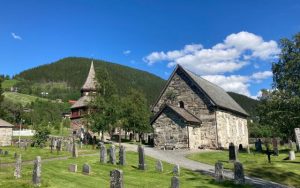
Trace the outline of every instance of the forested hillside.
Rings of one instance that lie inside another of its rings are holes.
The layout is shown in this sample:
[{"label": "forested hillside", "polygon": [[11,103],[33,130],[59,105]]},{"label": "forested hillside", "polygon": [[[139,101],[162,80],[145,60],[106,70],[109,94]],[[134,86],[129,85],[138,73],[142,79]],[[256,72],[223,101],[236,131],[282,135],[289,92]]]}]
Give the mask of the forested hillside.
[{"label": "forested hillside", "polygon": [[256,108],[259,103],[259,101],[251,98],[244,95],[243,95],[236,93],[232,92],[228,92],[228,93],[240,106],[250,114],[250,116],[254,116],[255,114]]},{"label": "forested hillside", "polygon": [[[85,58],[69,57],[71,58],[65,58],[53,63],[41,66],[21,72],[21,73],[15,76],[19,79],[24,79],[23,82],[18,84],[18,87],[22,93],[33,94],[38,95],[42,92],[47,92],[49,98],[54,99],[60,98],[64,100],[73,99],[78,99],[80,94],[80,89],[86,79],[91,63],[91,59]],[[152,103],[158,95],[165,82],[165,80],[147,72],[112,63],[99,60],[94,60],[94,64],[96,71],[100,69],[106,69],[111,76],[113,81],[116,85],[118,90],[121,95],[125,94],[130,88],[135,88],[142,91],[145,95],[149,103]]]}]

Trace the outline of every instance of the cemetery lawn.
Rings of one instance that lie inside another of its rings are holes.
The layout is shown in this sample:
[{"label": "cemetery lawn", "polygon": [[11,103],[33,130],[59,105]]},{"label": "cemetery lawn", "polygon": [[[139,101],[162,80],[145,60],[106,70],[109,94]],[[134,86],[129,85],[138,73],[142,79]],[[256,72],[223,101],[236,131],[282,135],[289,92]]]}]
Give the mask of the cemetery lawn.
[{"label": "cemetery lawn", "polygon": [[[99,160],[99,156],[87,156],[75,158],[71,158],[67,160],[47,161],[49,162],[42,163],[42,187],[61,188],[87,187],[91,188],[102,187],[104,188],[109,187],[110,177],[110,171],[117,168],[122,169],[124,174],[124,183],[126,188],[165,188],[170,187],[173,166],[164,162],[164,173],[155,172],[155,166],[156,160],[148,157],[146,159],[148,170],[142,171],[137,169],[138,155],[134,152],[126,152],[126,159],[127,165],[123,167],[122,166],[107,164],[100,164]],[[251,187],[246,185],[245,186],[235,185],[231,181],[226,181],[221,184],[215,183],[213,178],[209,176],[199,174],[199,173],[183,169],[181,169],[180,180],[180,188],[203,187],[207,188],[236,187]],[[13,176],[14,167],[2,167],[0,170],[0,188],[8,188],[15,187],[13,188],[26,187],[33,187],[31,182],[33,165],[22,165],[22,178],[16,180]],[[91,175],[84,175],[81,173],[82,167],[85,162],[91,166]],[[71,164],[78,164],[78,171],[74,173],[68,171],[68,166]]]},{"label": "cemetery lawn", "polygon": [[[36,156],[41,156],[42,159],[56,158],[61,157],[71,157],[72,153],[65,151],[60,151],[58,154],[56,150],[54,150],[52,154],[50,151],[50,148],[44,148],[32,147],[28,146],[27,149],[10,146],[6,147],[0,147],[3,151],[9,151],[9,152],[8,156],[1,155],[0,158],[0,164],[3,163],[13,163],[15,162],[14,155],[15,152],[22,155],[22,161],[29,161],[34,160]],[[92,150],[91,146],[83,146],[83,148],[78,150],[79,155],[88,154],[98,153],[97,149]]]},{"label": "cemetery lawn", "polygon": [[[257,177],[287,185],[296,187],[300,187],[300,167],[299,169],[300,161],[300,153],[296,153],[296,160],[292,161],[284,160],[288,156],[288,152],[286,151],[280,151],[280,156],[271,156],[271,164],[268,163],[267,155],[259,153],[250,153],[252,154],[244,153],[239,153],[238,156],[239,161],[244,165],[246,175],[250,176]],[[216,152],[208,152],[191,154],[187,156],[187,158],[204,163],[214,165],[217,161],[221,161],[223,164],[225,169],[233,169],[233,163],[228,162],[228,151],[218,151]]]}]

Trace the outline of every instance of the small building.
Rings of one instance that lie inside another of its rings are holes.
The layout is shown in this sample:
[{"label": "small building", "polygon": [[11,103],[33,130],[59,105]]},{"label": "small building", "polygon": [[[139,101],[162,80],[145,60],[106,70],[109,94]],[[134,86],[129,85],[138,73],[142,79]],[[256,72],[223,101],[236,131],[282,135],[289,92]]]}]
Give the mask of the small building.
[{"label": "small building", "polygon": [[12,138],[13,134],[12,128],[15,126],[1,119],[0,120],[0,146],[10,146],[12,142]]},{"label": "small building", "polygon": [[152,109],[154,116],[151,122],[154,130],[154,146],[158,148],[210,148],[214,149],[221,148],[227,148],[231,142],[237,145],[248,146],[247,112],[238,104],[230,96],[227,92],[220,87],[204,79],[179,65],[173,72]]},{"label": "small building", "polygon": [[89,104],[92,99],[92,98],[96,93],[96,84],[97,84],[96,80],[94,66],[92,61],[90,68],[87,78],[84,84],[81,89],[81,96],[71,107],[71,118],[70,116],[71,121],[71,125],[73,132],[73,134],[81,134],[83,130],[87,129],[86,128],[86,124],[84,120],[84,114],[85,116],[88,112],[88,108]]}]

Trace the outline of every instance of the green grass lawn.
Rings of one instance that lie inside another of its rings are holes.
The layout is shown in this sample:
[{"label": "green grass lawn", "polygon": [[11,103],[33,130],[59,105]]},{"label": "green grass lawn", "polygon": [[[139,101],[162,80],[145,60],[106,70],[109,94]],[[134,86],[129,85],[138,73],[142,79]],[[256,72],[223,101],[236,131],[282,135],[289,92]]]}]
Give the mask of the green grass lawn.
[{"label": "green grass lawn", "polygon": [[9,100],[16,103],[19,103],[24,106],[27,104],[30,104],[31,102],[35,102],[37,99],[46,101],[47,99],[42,98],[30,95],[23,94],[14,92],[4,92],[4,94],[5,100]]},{"label": "green grass lawn", "polygon": [[[80,157],[76,159],[72,158],[67,160],[53,161],[47,162],[42,164],[42,187],[61,188],[61,187],[68,188],[86,187],[90,188],[99,187],[104,188],[109,187],[110,176],[109,175],[111,170],[116,169],[122,169],[124,174],[124,183],[126,188],[165,188],[170,187],[170,181],[172,174],[173,165],[164,163],[164,173],[155,172],[155,166],[156,160],[148,157],[146,159],[148,170],[142,171],[137,169],[138,156],[137,153],[131,152],[126,152],[126,159],[127,165],[123,167],[122,166],[107,164],[99,164],[99,156]],[[184,188],[201,187],[205,188],[236,187],[250,187],[248,186],[243,186],[235,185],[231,182],[227,181],[221,184],[215,183],[212,177],[204,175],[184,169],[181,169],[180,182],[180,187]],[[22,170],[22,178],[17,180],[13,176],[14,167],[10,167],[0,168],[0,188],[8,188],[12,187],[16,188],[23,187],[32,187],[31,181],[32,177],[32,171],[33,165],[23,165]],[[92,172],[90,175],[83,175],[81,172],[83,163],[91,164]],[[78,172],[74,173],[68,172],[68,168],[69,164],[78,164]]]},{"label": "green grass lawn", "polygon": [[[271,164],[269,164],[267,159],[267,155],[258,153],[246,154],[248,153],[239,153],[238,159],[244,166],[245,172],[247,175],[261,178],[269,180],[283,184],[296,187],[300,187],[300,153],[296,153],[296,160],[292,161],[284,160],[288,155],[287,151],[281,151],[279,156],[271,156]],[[217,152],[213,152],[197,153],[188,155],[188,158],[197,161],[209,164],[214,165],[218,160],[221,161],[226,169],[233,169],[233,163],[228,161],[228,151],[219,151]]]},{"label": "green grass lawn", "polygon": [[[27,150],[16,147],[10,146],[8,147],[0,147],[4,151],[9,151],[9,155],[7,156],[0,156],[0,163],[10,163],[15,162],[14,155],[15,152],[22,155],[22,160],[25,161],[34,160],[36,156],[40,156],[45,159],[47,158],[51,158],[62,157],[71,156],[71,153],[67,151],[60,151],[58,154],[56,150],[54,150],[52,154],[50,151],[50,148],[47,147],[42,149],[37,147],[27,147]],[[87,154],[98,153],[98,150],[96,149],[92,149],[92,146],[84,146],[80,149],[78,149],[79,156],[80,155]]]},{"label": "green grass lawn", "polygon": [[10,90],[10,88],[17,84],[19,81],[17,80],[11,79],[13,80],[4,80],[4,82],[2,84],[2,88],[6,90]]}]

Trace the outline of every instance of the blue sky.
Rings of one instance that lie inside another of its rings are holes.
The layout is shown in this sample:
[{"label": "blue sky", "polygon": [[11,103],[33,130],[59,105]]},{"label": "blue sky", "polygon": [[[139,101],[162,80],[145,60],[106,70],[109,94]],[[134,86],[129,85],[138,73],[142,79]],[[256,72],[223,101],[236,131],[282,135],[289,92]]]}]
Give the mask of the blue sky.
[{"label": "blue sky", "polygon": [[289,37],[300,31],[300,1],[285,0],[279,1],[253,1],[207,1],[178,1],[174,0],[156,1],[135,0],[129,1],[121,0],[117,1],[75,0],[39,1],[25,0],[27,1],[1,0],[0,5],[0,74],[14,75],[23,70],[40,65],[53,62],[61,58],[71,56],[92,57],[125,65],[150,72],[166,79],[172,71],[176,63],[181,64],[227,90],[233,91],[255,97],[261,88],[269,88],[272,81],[271,62],[276,61],[276,55],[279,49],[277,43],[280,38]]}]

